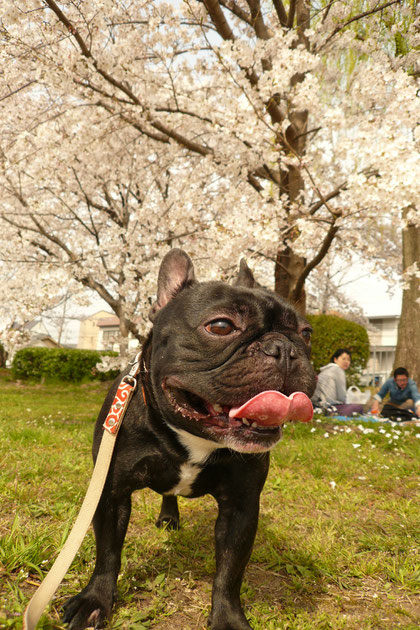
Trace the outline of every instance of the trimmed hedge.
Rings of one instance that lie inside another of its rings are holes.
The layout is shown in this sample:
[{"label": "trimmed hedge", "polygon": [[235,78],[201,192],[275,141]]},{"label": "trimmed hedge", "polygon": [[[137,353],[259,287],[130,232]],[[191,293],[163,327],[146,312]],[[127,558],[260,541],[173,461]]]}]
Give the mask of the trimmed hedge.
[{"label": "trimmed hedge", "polygon": [[102,355],[117,356],[117,352],[56,348],[33,347],[22,349],[16,352],[12,365],[12,373],[14,378],[39,380],[44,379],[77,382],[84,380],[107,380],[116,377],[119,373],[116,369],[108,372],[99,372],[96,367]]},{"label": "trimmed hedge", "polygon": [[312,362],[317,373],[321,367],[329,363],[332,355],[338,348],[348,348],[352,354],[352,360],[350,368],[346,372],[347,385],[356,384],[362,370],[366,367],[369,357],[369,340],[367,332],[365,328],[359,324],[334,315],[308,315],[307,318],[314,330],[312,342]]}]

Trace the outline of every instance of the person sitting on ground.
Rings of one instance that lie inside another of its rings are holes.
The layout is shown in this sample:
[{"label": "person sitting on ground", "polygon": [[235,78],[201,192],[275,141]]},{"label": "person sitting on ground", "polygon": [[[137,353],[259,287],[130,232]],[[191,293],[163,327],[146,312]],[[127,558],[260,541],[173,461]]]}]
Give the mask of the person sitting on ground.
[{"label": "person sitting on ground", "polygon": [[393,377],[386,380],[379,391],[374,397],[372,412],[376,414],[379,410],[379,406],[388,392],[390,397],[382,409],[381,414],[384,417],[400,417],[404,420],[415,415],[420,416],[420,395],[415,381],[409,377],[407,369],[403,367],[398,367],[394,372]]},{"label": "person sitting on ground", "polygon": [[363,414],[364,408],[362,404],[346,404],[347,392],[345,370],[349,369],[351,362],[351,354],[350,350],[344,348],[340,348],[333,354],[329,363],[321,368],[318,378],[316,389],[312,399],[315,406],[320,406],[324,409],[336,408],[331,410],[339,415],[348,416],[356,414]]}]

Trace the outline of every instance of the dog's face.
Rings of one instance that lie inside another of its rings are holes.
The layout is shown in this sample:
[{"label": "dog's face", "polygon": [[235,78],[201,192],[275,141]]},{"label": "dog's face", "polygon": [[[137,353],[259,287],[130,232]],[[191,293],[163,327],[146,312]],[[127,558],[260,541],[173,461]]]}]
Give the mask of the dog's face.
[{"label": "dog's face", "polygon": [[195,281],[191,261],[182,250],[172,250],[162,262],[158,285],[158,299],[151,316],[154,322],[150,374],[153,394],[160,412],[170,426],[241,452],[261,452],[269,449],[280,439],[282,423],[290,419],[307,421],[312,417],[312,408],[308,396],[312,395],[315,385],[315,375],[309,361],[311,328],[308,323],[298,317],[293,308],[273,292],[258,287],[245,263],[241,263],[241,270],[234,286],[218,282],[199,283]]}]

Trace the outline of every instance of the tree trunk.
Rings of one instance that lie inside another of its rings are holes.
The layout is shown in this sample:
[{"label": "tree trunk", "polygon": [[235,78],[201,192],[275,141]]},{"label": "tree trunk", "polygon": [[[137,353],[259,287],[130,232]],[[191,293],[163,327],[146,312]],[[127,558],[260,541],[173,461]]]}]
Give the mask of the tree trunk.
[{"label": "tree trunk", "polygon": [[128,353],[129,331],[129,327],[126,318],[122,315],[120,317],[119,330],[120,334],[119,345],[120,350],[119,351],[120,357],[127,357]]},{"label": "tree trunk", "polygon": [[275,291],[280,295],[290,301],[303,316],[306,309],[306,294],[304,288],[297,296],[295,290],[296,284],[306,265],[306,260],[302,257],[294,253],[292,249],[288,246],[280,246],[277,253],[275,268]]},{"label": "tree trunk", "polygon": [[[296,293],[297,282],[306,266],[306,259],[293,251],[293,241],[299,234],[289,233],[287,238],[288,242],[284,241],[280,242],[278,247],[275,268],[275,291],[290,301],[303,316],[305,314],[306,306],[306,297],[304,287]],[[303,157],[306,146],[306,136],[308,117],[308,112],[291,112],[289,116],[290,124],[286,131],[286,146],[290,147],[296,156]],[[286,194],[291,203],[295,202],[305,185],[299,168],[292,166],[281,172],[280,195]]]},{"label": "tree trunk", "polygon": [[[306,266],[306,259],[294,252],[291,245],[298,234],[289,234],[287,238],[289,242],[281,241],[278,246],[275,268],[275,291],[292,303],[300,314],[305,315],[306,307],[306,295],[304,286],[296,292],[297,282]],[[292,153],[296,156],[303,157],[306,148],[308,121],[308,110],[299,111],[291,109],[288,114],[290,124],[286,130],[283,145],[287,152]],[[281,170],[280,195],[286,194],[291,203],[298,198],[304,187],[304,183],[299,166],[289,166],[288,170]],[[308,27],[310,15],[309,6],[304,0],[296,0],[296,25],[297,37],[296,44],[302,44],[309,49],[309,44],[304,32]],[[292,85],[302,82],[305,76],[297,72],[292,79]]]},{"label": "tree trunk", "polygon": [[[407,286],[403,291],[401,316],[398,329],[398,337],[394,367],[406,367],[410,376],[420,385],[420,302],[420,279],[412,274],[407,281]],[[417,269],[420,270],[420,226],[408,223],[403,230],[403,274],[411,266],[417,264]],[[403,218],[407,217],[407,210],[403,214]]]}]

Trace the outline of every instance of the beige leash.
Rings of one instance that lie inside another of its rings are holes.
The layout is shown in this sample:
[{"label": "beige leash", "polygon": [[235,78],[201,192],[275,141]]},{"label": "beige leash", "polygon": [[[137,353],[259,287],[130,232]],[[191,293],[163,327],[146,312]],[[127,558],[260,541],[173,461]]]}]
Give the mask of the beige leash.
[{"label": "beige leash", "polygon": [[125,412],[137,385],[136,377],[140,369],[140,353],[136,356],[133,366],[128,375],[124,376],[119,386],[109,412],[103,426],[104,430],[94,470],[82,505],[76,520],[64,545],[50,570],[26,607],[23,619],[23,630],[34,630],[44,610],[49,603],[68,570],[85,536],[94,515],[100,499],[110,465],[118,431],[122,423]]}]

